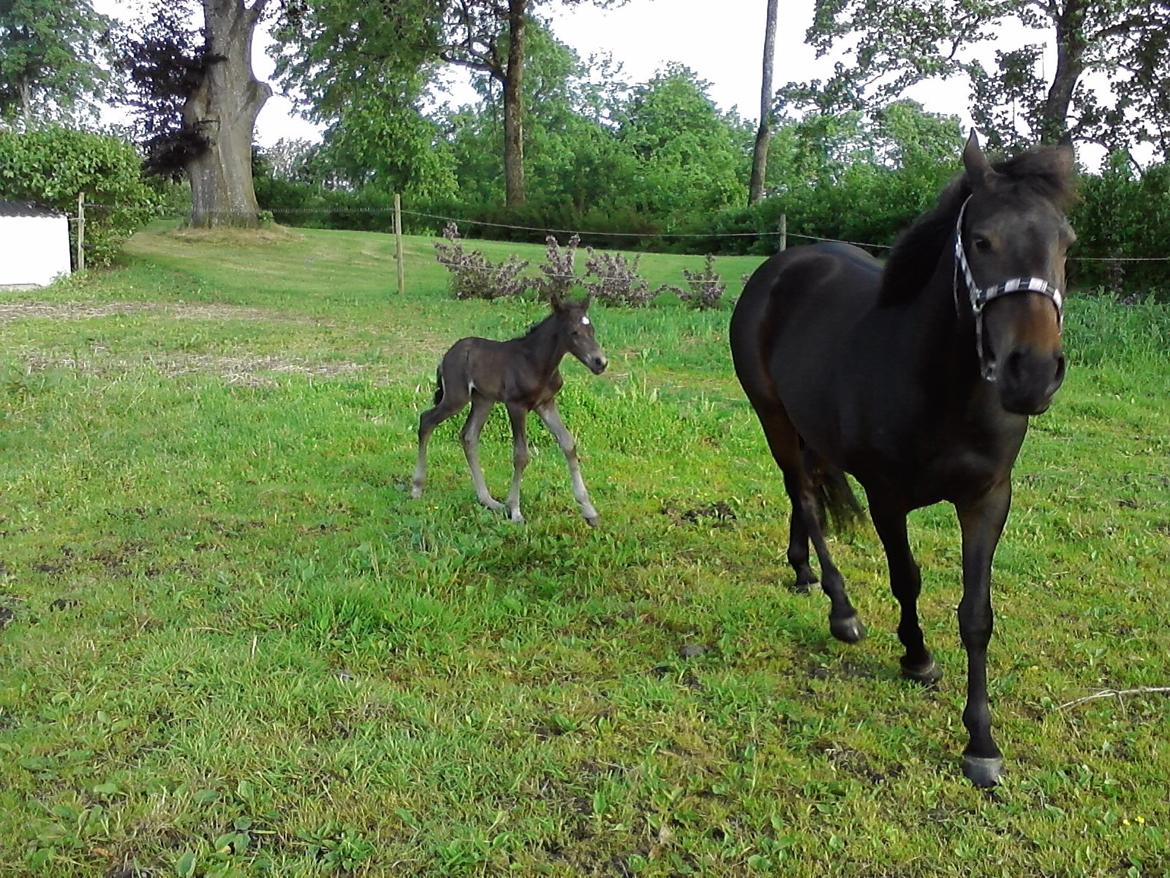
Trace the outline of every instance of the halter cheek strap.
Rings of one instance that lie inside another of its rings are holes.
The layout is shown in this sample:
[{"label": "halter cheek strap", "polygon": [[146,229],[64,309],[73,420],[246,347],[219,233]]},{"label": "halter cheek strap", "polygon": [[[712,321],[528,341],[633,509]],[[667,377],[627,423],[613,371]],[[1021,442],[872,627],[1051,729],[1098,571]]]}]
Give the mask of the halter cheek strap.
[{"label": "halter cheek strap", "polygon": [[965,280],[975,327],[977,353],[981,373],[985,380],[993,383],[996,379],[997,362],[987,358],[983,340],[983,310],[989,302],[1006,295],[1017,293],[1036,293],[1048,297],[1056,309],[1059,329],[1062,333],[1064,312],[1062,292],[1043,278],[1033,277],[1014,278],[982,289],[976,284],[965,253],[962,237],[963,220],[967,204],[970,200],[970,195],[960,209],[955,232],[955,261],[953,287],[956,313],[961,314],[959,303],[959,274],[961,270]]}]

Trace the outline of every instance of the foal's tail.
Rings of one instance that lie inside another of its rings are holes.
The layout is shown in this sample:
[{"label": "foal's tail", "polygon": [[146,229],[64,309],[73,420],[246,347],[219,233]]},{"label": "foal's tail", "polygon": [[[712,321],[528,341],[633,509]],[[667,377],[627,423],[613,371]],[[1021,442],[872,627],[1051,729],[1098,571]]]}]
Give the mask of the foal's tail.
[{"label": "foal's tail", "polygon": [[433,403],[436,407],[440,403],[443,397],[444,393],[442,377],[442,370],[441,365],[436,368],[436,387],[433,399]]},{"label": "foal's tail", "polygon": [[830,526],[835,530],[842,533],[851,531],[862,517],[863,509],[843,471],[821,460],[806,449],[805,456],[805,467],[813,485],[818,507],[818,515],[826,529]]}]

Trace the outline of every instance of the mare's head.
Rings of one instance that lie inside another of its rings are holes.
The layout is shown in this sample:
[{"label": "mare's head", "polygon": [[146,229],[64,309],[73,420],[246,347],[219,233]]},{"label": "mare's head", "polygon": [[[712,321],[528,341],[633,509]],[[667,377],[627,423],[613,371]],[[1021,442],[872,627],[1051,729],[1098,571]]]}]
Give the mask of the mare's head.
[{"label": "mare's head", "polygon": [[1041,148],[995,165],[989,164],[973,131],[963,154],[965,183],[970,193],[959,219],[961,248],[969,270],[965,272],[958,254],[957,289],[959,300],[968,299],[973,303],[983,377],[996,383],[1001,403],[1005,410],[1023,415],[1044,412],[1064,379],[1065,363],[1062,347],[1062,328],[1066,251],[1076,238],[1064,214],[1073,192],[1074,161],[1071,145]]},{"label": "mare's head", "polygon": [[558,338],[563,344],[565,349],[579,360],[596,375],[602,373],[608,365],[608,359],[595,337],[594,327],[587,313],[592,298],[581,300],[564,300],[554,296],[551,303]]}]

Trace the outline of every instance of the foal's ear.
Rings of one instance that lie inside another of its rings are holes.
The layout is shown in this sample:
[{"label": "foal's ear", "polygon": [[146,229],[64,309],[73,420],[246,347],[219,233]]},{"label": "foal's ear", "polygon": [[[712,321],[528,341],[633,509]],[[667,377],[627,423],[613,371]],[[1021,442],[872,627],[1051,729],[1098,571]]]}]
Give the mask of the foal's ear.
[{"label": "foal's ear", "polygon": [[593,295],[592,293],[588,293],[582,303],[582,310],[588,310],[594,299]]},{"label": "foal's ear", "polygon": [[972,189],[979,189],[985,186],[991,177],[995,173],[990,164],[979,143],[977,131],[972,129],[963,151],[963,159],[967,180]]},{"label": "foal's ear", "polygon": [[554,312],[562,310],[564,303],[558,291],[552,290],[549,294],[549,304]]}]

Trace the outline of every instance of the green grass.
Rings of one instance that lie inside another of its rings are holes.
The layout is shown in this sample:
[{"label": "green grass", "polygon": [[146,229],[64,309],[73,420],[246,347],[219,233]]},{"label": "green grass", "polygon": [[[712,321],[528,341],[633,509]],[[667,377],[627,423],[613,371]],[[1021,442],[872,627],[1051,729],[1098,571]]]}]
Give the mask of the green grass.
[{"label": "green grass", "polygon": [[[990,688],[998,738],[1009,760],[1005,783],[991,795],[971,789],[959,772],[965,658],[957,638],[959,536],[947,507],[914,515],[911,536],[924,571],[923,626],[947,676],[928,693],[897,678],[896,612],[872,527],[831,541],[871,637],[849,648],[828,637],[824,596],[791,594],[785,554],[788,506],[758,427],[733,378],[726,345],[727,310],[694,314],[667,297],[650,311],[594,310],[612,368],[599,379],[569,362],[561,405],[603,526],[594,532],[579,517],[559,450],[534,418],[523,527],[476,506],[453,420],[435,432],[426,497],[408,499],[418,413],[429,405],[436,357],[460,335],[515,335],[542,314],[534,302],[453,302],[427,239],[408,238],[408,294],[395,296],[392,239],[374,234],[306,231],[263,237],[175,235],[160,227],[134,238],[122,268],[0,300],[0,875],[739,875],[1166,875],[1170,845],[1168,696],[1151,694],[1058,707],[1095,689],[1170,686],[1170,639],[1165,624],[1170,563],[1170,310],[1080,298],[1069,302],[1070,377],[1051,411],[1036,420],[1018,466],[1014,510],[997,558]],[[504,494],[511,466],[506,417],[494,413],[481,449],[490,486]],[[652,283],[675,282],[698,258],[645,255],[642,268]],[[732,290],[757,258],[717,260]],[[495,258],[517,249],[539,262],[541,249],[475,242]],[[705,514],[723,502],[734,519]],[[706,648],[683,660],[682,644]]]}]

